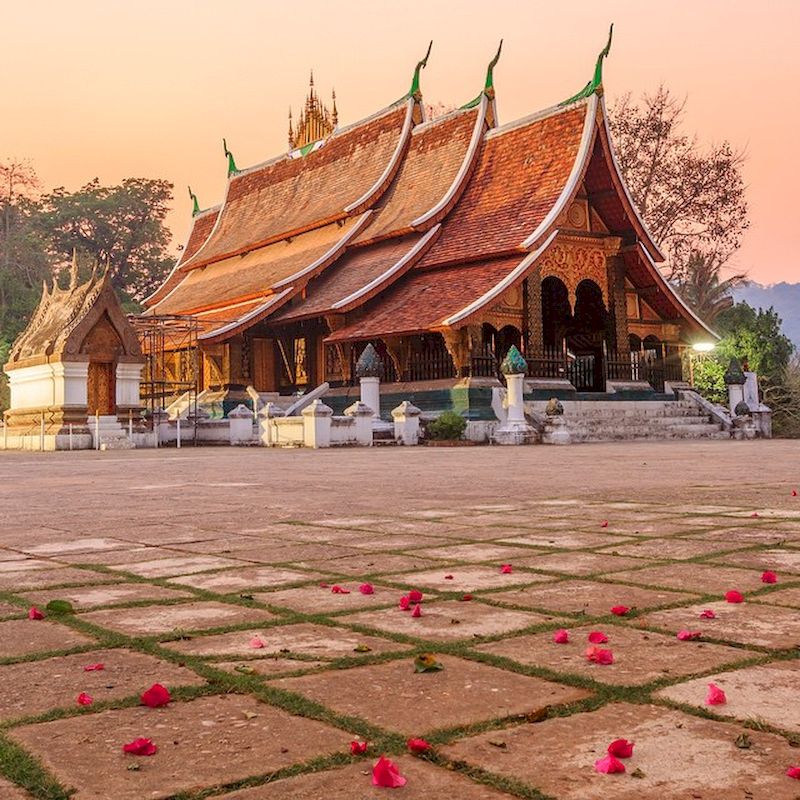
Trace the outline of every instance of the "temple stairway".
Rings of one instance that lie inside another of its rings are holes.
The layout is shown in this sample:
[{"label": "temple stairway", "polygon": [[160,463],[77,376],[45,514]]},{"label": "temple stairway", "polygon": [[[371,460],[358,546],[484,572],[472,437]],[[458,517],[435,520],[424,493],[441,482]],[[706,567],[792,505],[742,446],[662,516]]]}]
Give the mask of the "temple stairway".
[{"label": "temple stairway", "polygon": [[[630,440],[703,439],[728,439],[731,435],[693,403],[686,400],[621,401],[563,401],[565,422],[573,443]],[[535,413],[540,420],[544,406],[536,403]]]},{"label": "temple stairway", "polygon": [[92,444],[95,449],[110,450],[132,449],[136,446],[129,438],[126,430],[114,415],[100,415],[99,420],[99,447],[95,419],[90,417],[89,426],[92,437]]}]

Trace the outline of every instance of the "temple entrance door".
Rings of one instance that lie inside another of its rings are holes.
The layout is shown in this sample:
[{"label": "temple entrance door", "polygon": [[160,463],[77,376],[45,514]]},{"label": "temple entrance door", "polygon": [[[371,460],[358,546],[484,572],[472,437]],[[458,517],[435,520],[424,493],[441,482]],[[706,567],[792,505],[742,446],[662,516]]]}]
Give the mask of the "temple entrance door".
[{"label": "temple entrance door", "polygon": [[88,414],[92,416],[99,413],[101,416],[114,414],[116,403],[114,366],[113,362],[102,362],[90,361],[88,370],[87,391]]},{"label": "temple entrance door", "polygon": [[605,307],[601,288],[591,280],[584,280],[578,285],[576,293],[575,311],[567,335],[567,345],[570,361],[568,370],[571,382],[578,391],[593,392],[605,392],[605,350],[604,346],[608,325],[608,313]]}]

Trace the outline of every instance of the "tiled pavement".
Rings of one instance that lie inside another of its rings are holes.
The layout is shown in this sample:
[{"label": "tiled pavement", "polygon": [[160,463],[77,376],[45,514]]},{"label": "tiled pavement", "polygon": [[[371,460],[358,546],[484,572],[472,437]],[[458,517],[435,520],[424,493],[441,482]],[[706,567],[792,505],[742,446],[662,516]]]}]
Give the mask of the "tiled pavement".
[{"label": "tiled pavement", "polygon": [[[798,448],[777,442],[583,446],[572,448],[341,451],[337,453],[189,450],[156,453],[21,455],[0,456],[0,682],[0,800],[157,800],[344,800],[381,797],[483,799],[798,800],[800,783],[785,774],[800,759],[800,498],[791,496],[792,478],[800,484]],[[636,742],[623,774],[599,774],[593,765],[617,737]],[[372,787],[371,766],[385,752],[409,781],[400,790]],[[174,699],[162,708],[143,707],[138,696],[154,682],[167,685]],[[593,632],[604,632],[614,663],[594,663],[585,654]],[[159,749],[152,757],[123,754],[122,744],[149,737]],[[413,588],[423,593],[419,617],[397,604]],[[417,674],[415,656],[432,653],[442,670]],[[423,756],[407,753],[408,737],[424,737],[433,747]],[[710,681],[726,691],[726,705],[704,704]],[[71,602],[74,614],[44,610],[55,599]],[[352,740],[369,741],[367,755],[350,755]],[[742,591],[745,603],[726,603],[724,593]],[[28,619],[31,604],[45,611],[45,620]],[[777,584],[761,582],[764,569],[777,572]],[[569,632],[565,644],[552,641],[556,629]],[[681,630],[699,632],[699,638],[681,642]],[[81,691],[94,698],[88,707],[76,703]]]}]

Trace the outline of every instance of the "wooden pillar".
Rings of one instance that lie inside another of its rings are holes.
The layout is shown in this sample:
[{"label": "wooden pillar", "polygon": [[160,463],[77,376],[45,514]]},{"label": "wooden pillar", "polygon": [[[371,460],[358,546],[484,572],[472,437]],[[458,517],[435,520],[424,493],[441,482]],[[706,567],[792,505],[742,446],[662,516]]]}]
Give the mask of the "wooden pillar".
[{"label": "wooden pillar", "polygon": [[608,293],[610,305],[609,311],[612,316],[614,335],[614,348],[619,355],[630,353],[628,331],[625,285],[625,265],[624,258],[618,254],[607,258],[608,285],[609,289]]},{"label": "wooden pillar", "polygon": [[527,333],[526,350],[526,355],[538,358],[543,357],[543,320],[542,297],[541,276],[538,270],[529,275],[525,282],[524,308],[525,318],[524,325]]}]

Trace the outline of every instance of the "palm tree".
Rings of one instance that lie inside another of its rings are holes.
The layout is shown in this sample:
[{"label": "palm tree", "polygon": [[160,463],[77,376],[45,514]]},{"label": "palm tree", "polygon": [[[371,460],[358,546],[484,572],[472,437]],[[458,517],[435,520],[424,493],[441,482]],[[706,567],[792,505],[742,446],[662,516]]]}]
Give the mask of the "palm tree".
[{"label": "palm tree", "polygon": [[740,273],[735,274],[726,279],[721,279],[721,266],[713,257],[695,250],[690,255],[675,281],[679,292],[701,318],[711,325],[720,313],[734,304],[733,290],[748,283],[746,274]]}]

